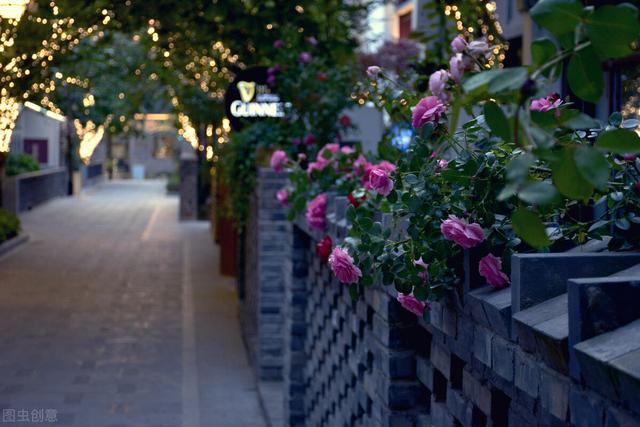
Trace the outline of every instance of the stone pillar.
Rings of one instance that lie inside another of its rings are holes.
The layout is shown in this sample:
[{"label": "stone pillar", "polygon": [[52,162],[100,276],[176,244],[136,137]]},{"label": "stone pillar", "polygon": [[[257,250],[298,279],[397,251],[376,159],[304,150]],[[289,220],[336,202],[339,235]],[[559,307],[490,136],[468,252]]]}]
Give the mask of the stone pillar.
[{"label": "stone pillar", "polygon": [[198,171],[198,161],[194,151],[183,151],[180,160],[180,203],[179,218],[183,221],[197,219],[198,201],[197,185]]}]

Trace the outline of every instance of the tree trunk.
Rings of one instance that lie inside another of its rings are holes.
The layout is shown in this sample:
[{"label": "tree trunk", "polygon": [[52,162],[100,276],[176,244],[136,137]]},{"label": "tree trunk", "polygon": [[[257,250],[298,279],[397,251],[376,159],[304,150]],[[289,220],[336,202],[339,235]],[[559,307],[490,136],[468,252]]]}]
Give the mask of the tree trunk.
[{"label": "tree trunk", "polygon": [[111,135],[108,131],[108,127],[106,126],[106,158],[108,178],[113,180],[114,168],[114,163],[112,151],[112,142]]}]

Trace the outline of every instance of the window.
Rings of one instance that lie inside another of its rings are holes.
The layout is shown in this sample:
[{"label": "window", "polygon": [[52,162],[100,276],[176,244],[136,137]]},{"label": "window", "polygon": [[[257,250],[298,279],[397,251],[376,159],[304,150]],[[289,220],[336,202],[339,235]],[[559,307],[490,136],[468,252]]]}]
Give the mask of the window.
[{"label": "window", "polygon": [[154,140],[153,157],[159,159],[165,159],[171,157],[173,149],[173,142],[171,138],[167,136],[161,136],[155,135]]},{"label": "window", "polygon": [[412,30],[412,23],[411,25],[412,17],[412,12],[410,11],[403,14],[398,17],[399,21],[399,38],[404,39],[409,38]]}]

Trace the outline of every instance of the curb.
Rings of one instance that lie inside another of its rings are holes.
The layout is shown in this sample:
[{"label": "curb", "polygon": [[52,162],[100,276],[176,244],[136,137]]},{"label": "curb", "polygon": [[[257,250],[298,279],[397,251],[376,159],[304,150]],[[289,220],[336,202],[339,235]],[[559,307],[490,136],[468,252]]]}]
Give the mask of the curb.
[{"label": "curb", "polygon": [[22,233],[11,239],[1,244],[0,245],[0,257],[1,257],[7,254],[23,244],[29,241],[30,237],[28,234]]}]

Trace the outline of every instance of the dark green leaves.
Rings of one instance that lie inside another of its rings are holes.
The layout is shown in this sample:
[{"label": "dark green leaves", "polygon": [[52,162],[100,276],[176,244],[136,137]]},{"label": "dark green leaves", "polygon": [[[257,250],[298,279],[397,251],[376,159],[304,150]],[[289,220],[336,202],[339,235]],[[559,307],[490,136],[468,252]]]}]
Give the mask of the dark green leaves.
[{"label": "dark green leaves", "polygon": [[583,177],[574,159],[575,148],[566,147],[563,151],[559,159],[553,164],[552,171],[553,181],[559,191],[564,195],[572,199],[579,200],[587,200],[591,195],[593,191],[593,185]]},{"label": "dark green leaves", "polygon": [[550,39],[546,38],[541,38],[533,42],[531,46],[531,51],[533,62],[533,64],[539,66],[544,64],[550,60],[556,55],[557,51],[557,47]]},{"label": "dark green leaves", "polygon": [[638,9],[628,4],[624,4],[619,6],[605,5],[597,8],[587,19],[587,29],[589,37],[596,52],[603,58],[618,58],[627,56],[633,52],[629,45],[640,37],[640,22],[638,22]]},{"label": "dark green leaves", "polygon": [[[546,38],[535,40],[531,45],[531,52],[533,64],[539,67],[551,60],[557,53],[557,47],[550,39]],[[548,77],[552,74],[555,75],[559,75],[562,67],[562,62],[558,62],[557,66],[548,68],[542,73]]]},{"label": "dark green leaves", "polygon": [[517,235],[523,239],[526,243],[535,248],[543,248],[549,246],[551,242],[547,235],[544,224],[536,214],[523,208],[519,208],[512,216],[512,226]]},{"label": "dark green leaves", "polygon": [[518,193],[518,197],[526,203],[542,205],[549,204],[558,199],[559,194],[555,187],[551,183],[538,181],[527,182]]},{"label": "dark green leaves", "polygon": [[497,94],[501,92],[519,90],[527,78],[528,76],[528,70],[523,67],[515,67],[503,69],[501,73],[490,80],[488,87],[489,94]]},{"label": "dark green leaves", "polygon": [[537,24],[551,32],[559,41],[563,48],[571,48],[574,43],[574,36],[575,30],[582,18],[583,12],[583,7],[580,1],[576,0],[540,0],[531,10],[531,16]]},{"label": "dark green leaves", "polygon": [[604,132],[599,136],[595,146],[602,150],[619,154],[630,153],[640,153],[640,137],[635,132],[623,129],[616,129],[614,130]]},{"label": "dark green leaves", "polygon": [[595,187],[602,190],[606,188],[609,178],[610,173],[609,168],[609,163],[603,155],[590,147],[585,146],[577,148],[575,151],[574,157],[577,168],[582,177]]},{"label": "dark green leaves", "polygon": [[597,102],[602,95],[604,88],[604,78],[600,60],[591,46],[583,49],[573,56],[569,63],[567,71],[567,76],[570,88],[577,96],[586,101],[593,102]]},{"label": "dark green leaves", "polygon": [[511,129],[507,117],[499,106],[493,102],[487,102],[484,106],[484,114],[486,123],[494,134],[507,142],[511,140]]}]

